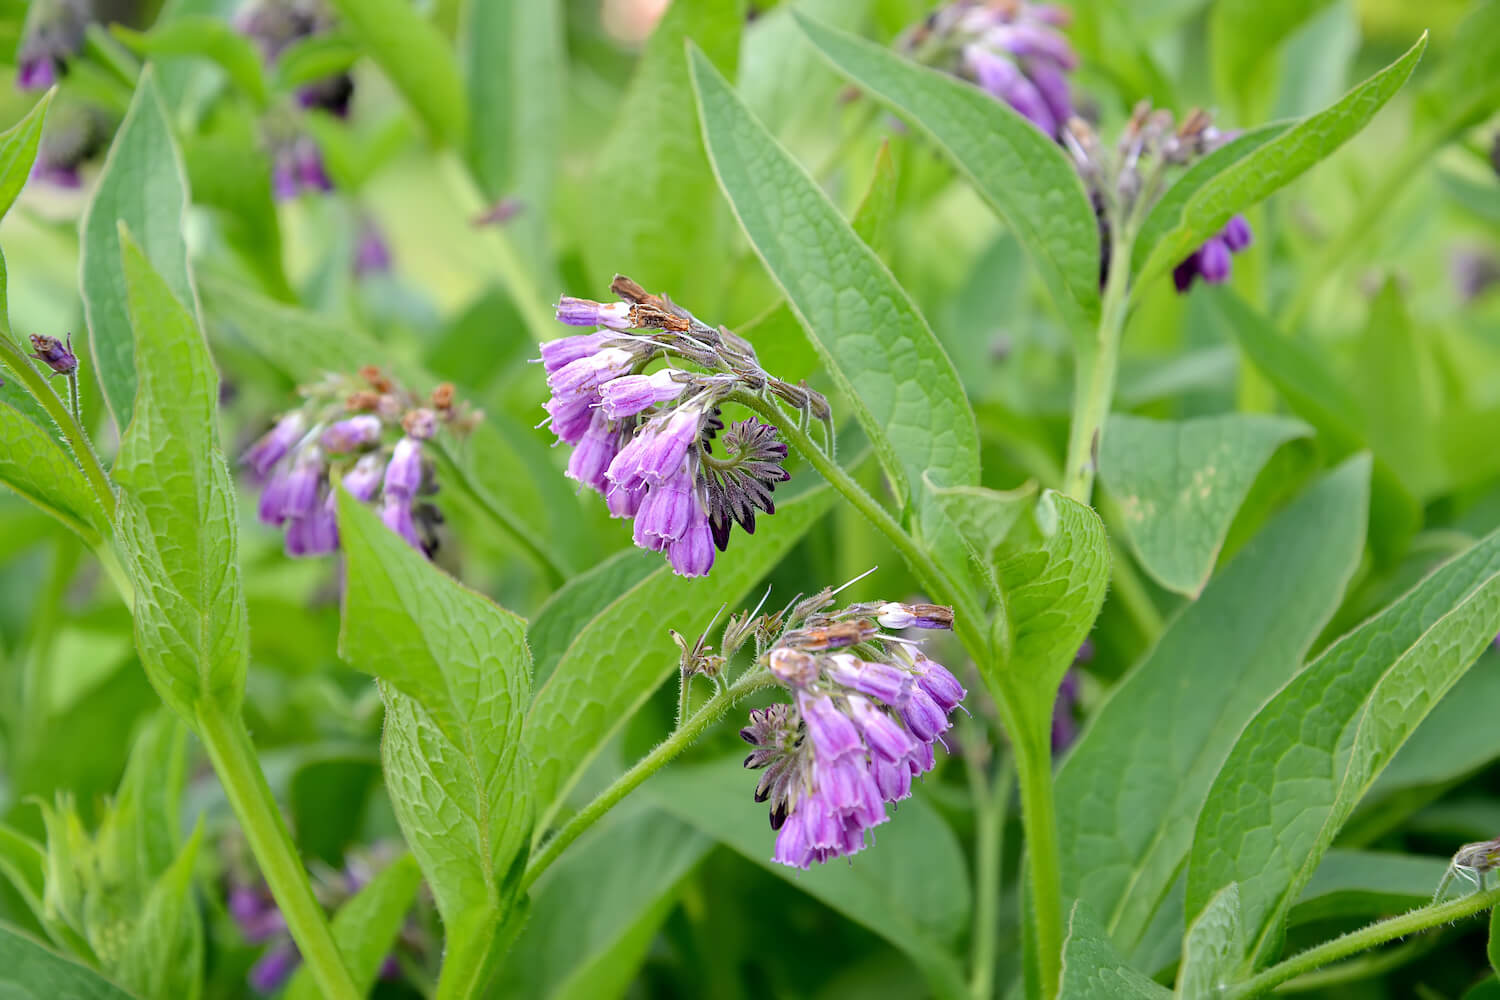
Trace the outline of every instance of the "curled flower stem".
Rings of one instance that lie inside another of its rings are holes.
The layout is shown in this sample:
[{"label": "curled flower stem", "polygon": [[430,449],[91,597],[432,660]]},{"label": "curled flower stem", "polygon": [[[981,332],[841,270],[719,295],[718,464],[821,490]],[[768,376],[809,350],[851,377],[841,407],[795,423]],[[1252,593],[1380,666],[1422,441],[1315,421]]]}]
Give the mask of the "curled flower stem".
[{"label": "curled flower stem", "polygon": [[722,688],[685,722],[677,727],[670,736],[618,778],[544,843],[540,852],[533,857],[521,878],[520,891],[524,892],[584,832],[639,785],[681,753],[740,699],[753,692],[777,684],[776,678],[765,667],[757,667],[746,672],[733,683]]},{"label": "curled flower stem", "polygon": [[1500,902],[1500,886],[1445,903],[1422,907],[1352,932],[1300,953],[1265,970],[1244,982],[1227,988],[1222,993],[1225,1000],[1245,1000],[1262,995],[1295,978],[1349,956],[1387,942],[1459,920],[1490,909]]},{"label": "curled flower stem", "polygon": [[1123,230],[1112,248],[1097,334],[1093,341],[1077,340],[1075,365],[1075,392],[1067,453],[1064,468],[1063,493],[1087,505],[1090,501],[1097,467],[1098,451],[1103,427],[1111,406],[1118,365],[1120,342],[1129,303],[1128,291],[1133,235]]},{"label": "curled flower stem", "polygon": [[197,709],[197,730],[292,937],[322,996],[339,1000],[356,1000],[360,995],[344,962],[258,761],[242,717],[207,702]]},{"label": "curled flower stem", "polygon": [[39,402],[56,424],[72,451],[83,473],[110,522],[114,520],[116,501],[114,489],[87,437],[80,422],[32,364],[21,348],[10,336],[0,333],[0,359],[14,372],[34,398]]}]

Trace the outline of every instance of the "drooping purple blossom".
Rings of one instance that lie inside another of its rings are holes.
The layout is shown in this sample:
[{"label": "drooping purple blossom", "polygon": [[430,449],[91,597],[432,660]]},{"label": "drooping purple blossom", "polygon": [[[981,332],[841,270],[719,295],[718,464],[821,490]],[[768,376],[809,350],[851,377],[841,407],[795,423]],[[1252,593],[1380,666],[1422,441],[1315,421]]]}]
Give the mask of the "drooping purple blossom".
[{"label": "drooping purple blossom", "polygon": [[[882,635],[873,620],[862,617],[871,607],[858,605],[832,614],[812,615],[804,626],[785,631],[767,656],[769,672],[790,692],[792,702],[753,711],[740,736],[754,748],[744,762],[747,768],[765,769],[755,791],[756,801],[769,803],[771,827],[777,832],[773,861],[801,869],[864,849],[870,829],[889,820],[884,804],[898,802],[910,796],[912,780],[935,765],[933,746],[950,726],[948,717],[967,693],[950,671],[924,656],[910,641]],[[860,653],[830,652],[829,635],[846,633],[869,637],[854,647]]]},{"label": "drooping purple blossom", "polygon": [[1199,249],[1177,265],[1173,272],[1174,284],[1178,292],[1186,292],[1196,280],[1200,279],[1209,284],[1221,284],[1229,279],[1232,269],[1232,255],[1249,247],[1253,240],[1253,234],[1247,220],[1240,214],[1230,219],[1219,233],[1205,242]]},{"label": "drooping purple blossom", "polygon": [[65,342],[49,336],[31,335],[30,340],[34,351],[30,356],[46,365],[54,374],[68,376],[77,371],[79,361],[71,346],[71,336],[67,337]]}]

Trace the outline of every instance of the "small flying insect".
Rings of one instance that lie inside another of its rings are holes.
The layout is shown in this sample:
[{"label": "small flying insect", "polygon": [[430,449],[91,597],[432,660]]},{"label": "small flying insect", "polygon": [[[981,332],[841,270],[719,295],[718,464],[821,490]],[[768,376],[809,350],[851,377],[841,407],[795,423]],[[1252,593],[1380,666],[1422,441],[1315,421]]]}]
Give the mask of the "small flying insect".
[{"label": "small flying insect", "polygon": [[1487,875],[1500,866],[1500,838],[1492,840],[1465,844],[1456,852],[1433,897],[1434,903],[1442,901],[1449,886],[1457,879],[1466,882],[1476,890],[1483,891],[1487,886]]}]

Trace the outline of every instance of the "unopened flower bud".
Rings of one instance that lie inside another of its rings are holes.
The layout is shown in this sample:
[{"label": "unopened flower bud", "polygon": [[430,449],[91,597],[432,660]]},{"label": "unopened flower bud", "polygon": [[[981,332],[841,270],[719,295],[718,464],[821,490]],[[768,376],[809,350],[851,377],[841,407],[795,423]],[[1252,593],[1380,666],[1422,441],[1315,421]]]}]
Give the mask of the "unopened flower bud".
[{"label": "unopened flower bud", "polygon": [[407,435],[419,441],[429,440],[436,432],[438,428],[438,419],[436,414],[430,409],[423,407],[408,411],[403,418],[402,425]]},{"label": "unopened flower bud", "polygon": [[35,352],[31,356],[47,365],[55,373],[61,375],[71,375],[78,369],[78,357],[72,352],[70,334],[65,343],[54,338],[46,336],[32,335],[30,339]]},{"label": "unopened flower bud", "polygon": [[909,605],[898,603],[886,603],[878,609],[876,620],[884,627],[898,630],[913,627],[925,629],[952,629],[953,613],[950,608],[927,604]]},{"label": "unopened flower bud", "polygon": [[353,451],[379,440],[383,424],[378,417],[368,414],[362,414],[335,422],[324,431],[319,440],[323,448],[332,453],[341,454]]},{"label": "unopened flower bud", "polygon": [[773,649],[768,658],[769,669],[779,679],[791,686],[799,688],[812,683],[817,679],[819,670],[817,659],[810,654],[797,650],[786,648]]},{"label": "unopened flower bud", "polygon": [[568,296],[562,296],[556,308],[556,317],[558,321],[571,326],[593,326],[606,327],[617,330],[626,330],[631,328],[629,303],[619,302],[606,304]]}]

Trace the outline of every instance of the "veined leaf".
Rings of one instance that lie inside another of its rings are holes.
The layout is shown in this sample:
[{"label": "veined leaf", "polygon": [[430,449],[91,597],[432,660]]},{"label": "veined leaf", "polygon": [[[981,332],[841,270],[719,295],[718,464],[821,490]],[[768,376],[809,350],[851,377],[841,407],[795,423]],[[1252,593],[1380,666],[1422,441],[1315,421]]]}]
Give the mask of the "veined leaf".
[{"label": "veined leaf", "polygon": [[103,536],[108,519],[77,463],[47,431],[4,401],[0,401],[0,482],[68,527],[90,545],[98,545]]},{"label": "veined leaf", "polygon": [[260,107],[264,107],[268,98],[261,57],[251,40],[220,18],[208,15],[179,14],[156,24],[149,32],[139,32],[118,24],[111,25],[111,33],[133,51],[145,57],[199,56],[217,63],[235,84]]},{"label": "veined leaf", "polygon": [[50,950],[26,936],[0,923],[0,993],[10,1000],[135,1000],[127,992],[87,967]]},{"label": "veined leaf", "polygon": [[765,825],[766,807],[753,801],[754,775],[744,770],[738,755],[708,764],[669,767],[652,778],[642,789],[657,805],[878,934],[903,951],[926,976],[935,995],[944,998],[965,997],[962,973],[949,946],[966,924],[971,904],[968,871],[954,834],[920,795],[902,803],[898,813],[879,828],[873,844],[848,864],[824,864],[805,872],[771,862],[776,834]]},{"label": "veined leaf", "polygon": [[591,569],[574,577],[551,595],[532,620],[526,636],[533,656],[533,684],[538,687],[546,681],[577,635],[622,593],[629,590],[661,568],[660,555],[632,548],[618,552]]},{"label": "veined leaf", "polygon": [[409,0],[331,0],[345,24],[377,62],[439,143],[457,145],[463,141],[467,122],[467,102],[456,59],[440,29],[422,18]]},{"label": "veined leaf", "polygon": [[[366,996],[375,984],[383,961],[391,953],[421,884],[421,870],[412,855],[404,854],[384,869],[339,908],[332,921],[332,932],[361,996]],[[317,986],[305,965],[296,972],[283,995],[284,1000],[318,1000]]]},{"label": "veined leaf", "polygon": [[1188,930],[1184,940],[1182,965],[1177,978],[1175,995],[1182,1000],[1190,1000],[1217,995],[1229,982],[1229,978],[1243,953],[1237,884],[1231,883],[1218,893]]},{"label": "veined leaf", "polygon": [[1171,997],[1172,993],[1125,963],[1113,949],[1108,936],[1087,913],[1083,902],[1074,902],[1062,958],[1062,976],[1058,1000],[1164,1000]]},{"label": "veined leaf", "polygon": [[1248,494],[1257,474],[1277,449],[1292,439],[1311,436],[1311,428],[1295,420],[1246,413],[1197,418],[1181,422],[1158,421],[1117,414],[1109,419],[1099,458],[1099,476],[1122,510],[1124,534],[1145,570],[1166,588],[1195,598],[1208,580],[1235,515]]},{"label": "veined leaf", "polygon": [[1338,641],[1287,684],[1251,719],[1219,772],[1199,815],[1190,862],[1186,911],[1191,919],[1224,884],[1239,881],[1250,967],[1275,958],[1287,912],[1359,800],[1412,731],[1500,631],[1500,536],[1497,532],[1443,566],[1390,607]]},{"label": "veined leaf", "polygon": [[494,956],[491,948],[508,914],[527,851],[534,811],[530,765],[521,744],[523,711],[530,694],[530,659],[525,642],[523,621],[445,575],[382,523],[376,514],[340,490],[338,497],[339,528],[347,566],[340,654],[351,665],[381,679],[386,715],[382,751],[388,790],[405,838],[428,880],[447,929],[447,953],[439,994],[482,988]]},{"label": "veined leaf", "polygon": [[718,296],[725,272],[726,248],[731,232],[723,223],[710,172],[705,169],[694,110],[688,100],[689,72],[682,49],[689,38],[729,75],[735,73],[745,17],[745,0],[699,0],[669,5],[648,41],[621,104],[622,111],[597,156],[592,187],[597,193],[590,206],[583,248],[592,274],[627,273],[652,291],[664,291],[688,305]]},{"label": "veined leaf", "polygon": [[0,219],[5,216],[27,181],[36,155],[47,111],[55,91],[49,90],[20,121],[0,134]]},{"label": "veined leaf", "polygon": [[[1116,685],[1058,771],[1056,788],[1064,897],[1080,899],[1101,918],[1122,953],[1133,954],[1186,859],[1190,846],[1190,825],[1238,732],[1277,687],[1295,674],[1311,644],[1337,608],[1343,589],[1358,564],[1364,536],[1370,462],[1357,458],[1325,477],[1264,527],[1169,625],[1145,659]],[[1149,719],[1171,720],[1171,725],[1142,725]]]},{"label": "veined leaf", "polygon": [[587,833],[535,882],[527,926],[517,940],[494,987],[495,996],[520,1000],[602,1000],[623,995],[645,958],[653,938],[678,899],[682,884],[708,853],[714,842],[692,827],[654,808],[626,806]]},{"label": "veined leaf", "polygon": [[838,70],[882,100],[931,137],[1010,227],[1026,250],[1071,330],[1081,334],[1096,326],[1099,308],[1099,272],[1100,250],[1097,221],[1084,187],[1066,154],[1057,144],[1005,104],[974,86],[912,63],[887,49],[795,14],[799,26]]},{"label": "veined leaf", "polygon": [[81,223],[80,279],[92,355],[108,405],[122,434],[131,422],[137,389],[136,354],[127,306],[128,286],[122,266],[119,226],[127,226],[175,298],[196,310],[196,299],[189,270],[183,227],[189,203],[186,173],[150,66],[140,73],[132,103],[115,137]]},{"label": "veined leaf", "polygon": [[165,701],[189,719],[197,703],[208,701],[232,711],[241,701],[248,658],[248,626],[238,562],[238,521],[230,475],[219,447],[217,427],[218,379],[197,322],[122,224],[117,239],[121,250],[128,337],[142,345],[138,372],[132,371],[131,382],[138,386],[113,473],[122,490],[118,510],[118,541],[124,565],[135,586],[135,640],[149,678]]},{"label": "veined leaf", "polygon": [[1137,280],[1142,283],[1169,269],[1222,228],[1235,213],[1252,206],[1301,175],[1359,132],[1407,81],[1428,45],[1425,34],[1405,55],[1358,86],[1329,108],[1306,118],[1235,160],[1211,179],[1195,178],[1199,187],[1186,199],[1175,199],[1169,189],[1161,204],[1171,203],[1175,216],[1168,225],[1147,223],[1147,229],[1162,232],[1158,241],[1151,248],[1139,247],[1136,254],[1143,262],[1137,270]]},{"label": "veined leaf", "polygon": [[[1327,852],[1288,915],[1289,926],[1327,920],[1377,917],[1414,908],[1429,903],[1449,864],[1448,858],[1359,850],[1335,849]],[[1235,958],[1243,956],[1243,948]]]},{"label": "veined leaf", "polygon": [[606,608],[580,629],[534,697],[527,716],[525,738],[528,753],[536,768],[537,834],[544,832],[566,795],[601,748],[666,678],[676,672],[680,655],[666,632],[670,626],[689,636],[707,623],[722,602],[732,608],[772,569],[828,509],[833,492],[825,485],[778,505],[776,514],[758,521],[756,534],[719,556],[713,570],[713,588],[706,592],[699,581],[676,576],[666,564],[619,594]]}]

